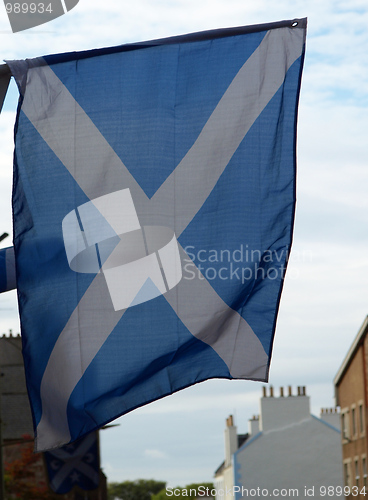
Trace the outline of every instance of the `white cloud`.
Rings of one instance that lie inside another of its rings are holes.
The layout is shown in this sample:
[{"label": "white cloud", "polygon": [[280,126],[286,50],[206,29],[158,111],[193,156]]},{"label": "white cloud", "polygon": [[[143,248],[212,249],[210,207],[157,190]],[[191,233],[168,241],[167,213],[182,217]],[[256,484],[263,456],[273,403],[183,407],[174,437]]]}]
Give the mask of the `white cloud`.
[{"label": "white cloud", "polygon": [[156,449],[147,449],[145,450],[144,451],[144,456],[149,458],[156,459],[167,459],[169,458],[167,454],[164,452],[160,450]]},{"label": "white cloud", "polygon": [[[193,407],[198,412],[208,411],[221,412],[224,407],[238,407],[251,406],[257,402],[259,394],[259,386],[257,385],[251,390],[244,392],[242,382],[222,380],[223,381],[210,381],[201,383],[138,409],[141,415],[158,415],[160,414],[171,415],[174,419],[177,414],[184,415],[193,412]],[[220,389],[221,397],[217,397]]]}]

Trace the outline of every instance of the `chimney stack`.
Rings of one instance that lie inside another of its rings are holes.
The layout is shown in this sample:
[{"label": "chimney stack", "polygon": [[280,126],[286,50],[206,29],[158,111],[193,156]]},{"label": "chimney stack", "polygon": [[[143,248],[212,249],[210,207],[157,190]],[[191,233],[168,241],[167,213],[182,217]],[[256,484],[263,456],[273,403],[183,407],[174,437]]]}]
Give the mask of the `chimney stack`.
[{"label": "chimney stack", "polygon": [[260,429],[259,424],[259,416],[254,415],[252,419],[248,420],[248,433],[250,436],[254,436],[255,435],[259,432]]},{"label": "chimney stack", "polygon": [[225,468],[231,465],[232,456],[238,448],[238,444],[237,429],[234,424],[234,420],[232,414],[226,419],[225,438]]},{"label": "chimney stack", "polygon": [[233,425],[233,415],[230,415],[227,419],[226,421],[227,427],[232,427]]},{"label": "chimney stack", "polygon": [[[298,422],[306,418],[310,415],[310,403],[309,398],[306,394],[306,386],[298,386],[296,392],[293,396],[292,386],[288,386],[288,390],[280,386],[280,390],[279,394],[274,393],[272,385],[270,388],[270,397],[265,397],[261,399],[260,425],[260,429],[264,431],[280,428],[293,423]],[[288,392],[288,397],[285,397]]]}]

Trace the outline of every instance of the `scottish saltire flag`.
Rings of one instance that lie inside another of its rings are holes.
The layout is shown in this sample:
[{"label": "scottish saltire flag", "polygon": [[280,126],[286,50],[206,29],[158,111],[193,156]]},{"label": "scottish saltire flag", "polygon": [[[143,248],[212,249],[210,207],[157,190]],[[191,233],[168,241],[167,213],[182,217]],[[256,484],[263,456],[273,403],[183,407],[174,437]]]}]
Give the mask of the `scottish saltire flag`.
[{"label": "scottish saltire flag", "polygon": [[292,237],[295,203],[296,134],[297,108],[305,44],[306,19],[257,26],[212,31],[104,49],[7,62],[22,94],[16,124],[13,208],[18,292],[28,390],[33,410],[37,451],[61,446],[142,405],[209,378],[267,380],[280,296]]},{"label": "scottish saltire flag", "polygon": [[8,291],[16,288],[15,262],[14,251],[13,247],[6,248],[0,249],[0,293]]},{"label": "scottish saltire flag", "polygon": [[51,490],[58,494],[66,494],[76,487],[86,491],[94,490],[99,487],[100,467],[98,437],[97,432],[94,432],[74,442],[57,449],[45,452],[44,456]]}]

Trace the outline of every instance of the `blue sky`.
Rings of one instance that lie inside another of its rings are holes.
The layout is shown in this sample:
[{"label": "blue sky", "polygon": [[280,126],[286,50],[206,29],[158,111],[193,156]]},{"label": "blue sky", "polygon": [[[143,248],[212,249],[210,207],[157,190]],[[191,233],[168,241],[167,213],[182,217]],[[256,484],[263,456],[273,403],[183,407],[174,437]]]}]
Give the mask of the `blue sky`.
[{"label": "blue sky", "polygon": [[[271,366],[270,383],[276,387],[305,385],[311,398],[313,413],[318,415],[320,408],[333,406],[333,378],[368,311],[367,295],[368,277],[368,167],[367,163],[368,97],[368,8],[365,0],[307,0],[256,0],[146,0],[131,2],[80,0],[79,4],[68,14],[46,25],[13,35],[4,8],[0,8],[0,38],[2,59],[20,59],[54,53],[103,47],[209,29],[270,22],[308,16],[307,48],[299,109],[297,206],[293,247],[282,298]],[[118,420],[119,426],[101,432],[102,464],[109,480],[122,481],[127,479],[150,478],[168,481],[171,486],[211,480],[214,471],[223,459],[223,430],[226,417],[233,412],[240,432],[246,432],[248,419],[258,412],[258,400],[261,395],[261,384],[253,382],[208,381],[132,412]],[[11,188],[13,132],[17,93],[13,83],[0,119],[0,231],[11,232]],[[0,333],[20,331],[15,292],[0,296]],[[11,245],[11,237],[1,243],[2,247]]]}]

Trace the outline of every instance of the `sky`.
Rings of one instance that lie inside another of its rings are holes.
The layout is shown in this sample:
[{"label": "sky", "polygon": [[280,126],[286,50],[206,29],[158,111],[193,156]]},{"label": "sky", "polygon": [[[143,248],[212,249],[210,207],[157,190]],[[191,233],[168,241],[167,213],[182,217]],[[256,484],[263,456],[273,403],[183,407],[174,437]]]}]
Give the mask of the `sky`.
[{"label": "sky", "polygon": [[[5,9],[0,6],[0,59],[30,58],[47,54],[104,47],[210,29],[264,23],[297,18],[308,17],[307,45],[299,108],[298,143],[297,204],[293,245],[280,306],[269,381],[277,393],[280,386],[306,386],[311,400],[311,412],[318,416],[321,408],[334,406],[333,380],[368,311],[368,139],[368,8],[366,0],[277,0],[138,0],[131,2],[80,0],[77,6],[66,15],[45,25],[15,34],[11,32]],[[213,380],[199,384],[134,411],[116,421],[117,426],[101,431],[102,467],[110,482],[143,478],[167,481],[171,486],[210,481],[224,457],[223,432],[227,415],[233,414],[240,433],[247,432],[247,420],[257,413],[263,383],[246,381]],[[0,232],[12,232],[11,201],[13,130],[18,91],[12,81],[0,120]],[[20,329],[15,291],[0,295],[0,333],[18,333]],[[1,243],[1,247],[13,245],[10,236]]]}]

